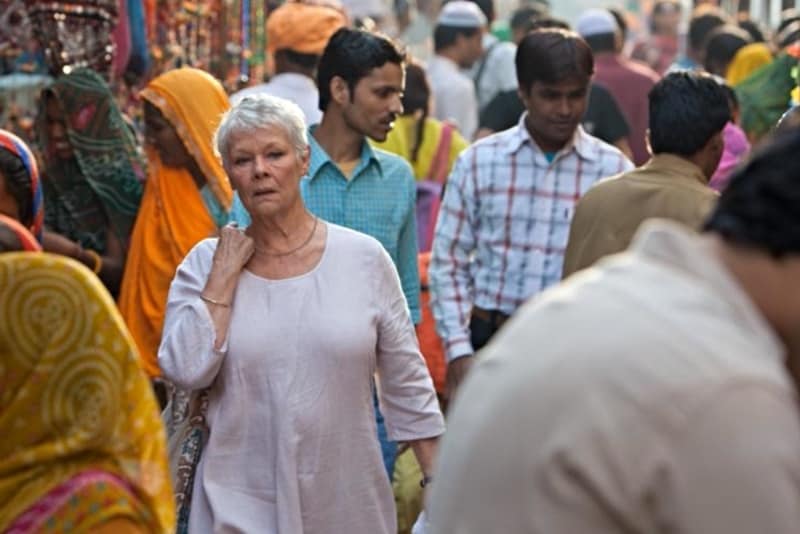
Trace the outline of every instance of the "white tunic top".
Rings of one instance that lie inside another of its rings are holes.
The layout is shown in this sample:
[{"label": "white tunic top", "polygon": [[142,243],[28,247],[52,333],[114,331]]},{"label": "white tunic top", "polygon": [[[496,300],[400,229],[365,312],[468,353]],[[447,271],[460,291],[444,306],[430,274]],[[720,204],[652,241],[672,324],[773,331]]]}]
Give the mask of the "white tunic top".
[{"label": "white tunic top", "polygon": [[388,255],[375,239],[329,223],[327,241],[320,263],[308,273],[288,279],[269,280],[243,270],[234,298],[228,337],[221,351],[213,351],[214,331],[206,305],[199,297],[209,273],[217,239],[208,239],[197,245],[180,265],[170,291],[159,362],[165,376],[187,389],[210,387],[208,418],[210,436],[196,477],[190,521],[191,533],[230,532],[297,534],[344,532],[355,534],[396,532],[393,496],[381,459],[371,393],[373,375],[377,372],[381,405],[391,440],[406,441],[438,436],[445,430],[432,382],[420,353],[397,273]]}]

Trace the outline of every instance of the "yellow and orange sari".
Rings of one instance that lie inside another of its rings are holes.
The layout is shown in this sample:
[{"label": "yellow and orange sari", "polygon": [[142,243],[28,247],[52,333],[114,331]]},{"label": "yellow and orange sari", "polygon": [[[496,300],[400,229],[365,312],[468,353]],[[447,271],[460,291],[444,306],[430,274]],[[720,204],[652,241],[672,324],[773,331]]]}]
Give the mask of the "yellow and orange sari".
[{"label": "yellow and orange sari", "polygon": [[[217,226],[188,170],[168,168],[162,165],[157,154],[152,150],[148,155],[149,174],[131,242],[118,304],[122,314],[138,346],[145,370],[151,377],[160,375],[157,359],[169,287],[178,265],[195,244],[216,232]],[[142,92],[141,97],[157,107],[174,128],[206,178],[207,186],[218,204],[227,212],[230,208],[233,193],[224,171],[212,148],[212,139],[222,115],[229,107],[228,97],[219,82],[206,72],[192,68],[183,68],[167,72],[153,80]]]},{"label": "yellow and orange sari", "polygon": [[140,365],[135,346],[109,294],[95,276],[81,264],[61,256],[15,252],[0,255],[0,437],[0,532],[19,534],[49,532],[133,532],[172,533],[175,527],[175,513],[166,455],[166,439],[150,384]]}]

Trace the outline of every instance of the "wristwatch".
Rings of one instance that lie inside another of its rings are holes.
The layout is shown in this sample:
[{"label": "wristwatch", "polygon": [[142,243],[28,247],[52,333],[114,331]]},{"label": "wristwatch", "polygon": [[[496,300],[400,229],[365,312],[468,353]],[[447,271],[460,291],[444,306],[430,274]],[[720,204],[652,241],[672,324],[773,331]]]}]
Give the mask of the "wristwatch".
[{"label": "wristwatch", "polygon": [[425,475],[420,481],[420,487],[424,488],[429,485],[432,481],[432,477],[427,475]]}]

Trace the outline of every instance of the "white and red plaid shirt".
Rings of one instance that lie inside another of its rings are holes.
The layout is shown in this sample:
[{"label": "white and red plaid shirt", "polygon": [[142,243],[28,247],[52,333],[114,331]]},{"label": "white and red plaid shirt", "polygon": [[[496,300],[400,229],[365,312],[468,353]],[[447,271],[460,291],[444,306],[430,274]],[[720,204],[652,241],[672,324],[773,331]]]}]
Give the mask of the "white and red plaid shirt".
[{"label": "white and red plaid shirt", "polygon": [[437,222],[429,272],[432,311],[449,360],[472,353],[469,326],[470,312],[473,306],[510,314],[529,298],[560,280],[570,225],[576,202],[595,183],[600,179],[633,169],[633,165],[619,150],[591,136],[578,127],[571,143],[558,152],[551,163],[532,139],[526,127],[524,113],[517,126],[475,142],[461,154],[451,172]]}]

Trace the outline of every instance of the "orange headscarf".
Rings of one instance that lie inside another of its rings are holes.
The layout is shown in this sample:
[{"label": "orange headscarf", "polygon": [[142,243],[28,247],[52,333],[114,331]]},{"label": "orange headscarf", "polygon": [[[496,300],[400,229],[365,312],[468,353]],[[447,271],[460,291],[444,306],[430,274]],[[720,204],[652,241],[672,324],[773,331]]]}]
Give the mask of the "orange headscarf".
[{"label": "orange headscarf", "polygon": [[[196,243],[214,234],[217,228],[189,171],[164,167],[155,151],[149,151],[150,171],[141,205],[133,233],[119,300],[120,310],[138,346],[145,369],[150,376],[158,376],[157,352],[160,341],[168,290],[177,266]],[[212,149],[212,139],[222,115],[229,107],[229,101],[220,83],[206,72],[192,68],[183,68],[170,71],[154,79],[142,92],[141,97],[156,106],[175,129],[205,177],[209,188],[220,205],[227,211],[232,202],[232,190],[221,164]]]},{"label": "orange headscarf", "polygon": [[347,19],[342,9],[332,2],[297,2],[289,1],[277,8],[268,16],[266,25],[268,48],[269,52],[273,54],[276,50],[288,49],[299,53],[321,55],[330,38],[338,29],[347,25]]}]

